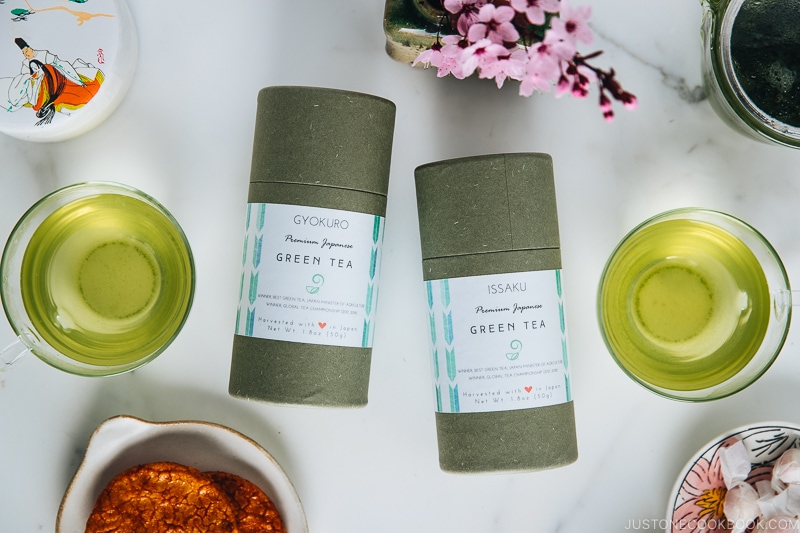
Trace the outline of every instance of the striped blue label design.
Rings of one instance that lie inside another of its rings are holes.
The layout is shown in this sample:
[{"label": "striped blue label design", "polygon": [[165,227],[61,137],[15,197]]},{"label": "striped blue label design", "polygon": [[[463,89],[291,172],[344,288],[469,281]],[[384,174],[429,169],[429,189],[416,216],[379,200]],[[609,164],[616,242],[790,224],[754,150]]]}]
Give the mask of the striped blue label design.
[{"label": "striped blue label design", "polygon": [[235,331],[237,335],[324,345],[371,348],[374,341],[385,219],[380,216],[320,208],[279,204],[251,203],[247,207],[241,265],[241,273]]},{"label": "striped blue label design", "polygon": [[534,408],[572,401],[567,342],[567,328],[561,270],[546,270],[426,281],[425,288],[434,395],[437,412],[450,413],[487,412]]}]

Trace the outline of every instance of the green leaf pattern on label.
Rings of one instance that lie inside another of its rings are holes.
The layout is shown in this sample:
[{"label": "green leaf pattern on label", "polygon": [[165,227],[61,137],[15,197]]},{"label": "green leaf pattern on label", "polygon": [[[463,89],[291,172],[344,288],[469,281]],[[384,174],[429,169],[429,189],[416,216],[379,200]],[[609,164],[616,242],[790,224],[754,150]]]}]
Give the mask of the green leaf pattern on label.
[{"label": "green leaf pattern on label", "polygon": [[[247,208],[245,224],[246,225],[242,259],[242,273],[240,283],[240,295],[236,321],[235,332],[238,335],[252,336],[256,315],[255,305],[258,293],[259,274],[257,269],[261,261],[261,256],[263,241],[263,233],[266,217],[266,204],[248,204]],[[244,299],[246,282],[247,284],[247,291],[246,308]]]},{"label": "green leaf pattern on label", "polygon": [[[436,411],[443,413],[467,413],[522,409],[556,404],[572,400],[567,343],[567,330],[561,272],[559,269],[425,281],[430,349]],[[506,290],[497,292],[497,286]]]},{"label": "green leaf pattern on label", "polygon": [[248,327],[252,314],[251,307],[244,306],[243,303],[245,292],[245,286],[246,280],[249,280],[247,300],[251,306],[254,302],[252,297],[253,291],[253,285],[252,272],[249,268],[248,259],[250,256],[250,249],[251,227],[255,205],[248,203],[246,212],[245,225],[245,231],[242,254],[242,269],[240,282],[239,303],[237,310],[235,329],[235,334],[240,335],[247,335],[252,329]]},{"label": "green leaf pattern on label", "polygon": [[[448,280],[426,281],[429,322],[429,331],[432,349],[432,365],[435,387],[435,398],[438,412],[451,412],[456,413],[460,411],[459,402],[458,385],[455,381],[457,376],[456,353],[453,345],[453,332],[452,315],[450,307],[451,301]],[[443,405],[442,385],[440,380],[442,364],[444,366],[449,383],[447,387],[447,405]],[[440,361],[440,356],[444,354],[444,362]],[[442,343],[441,347],[436,341],[440,339]],[[438,286],[438,291],[434,290],[434,285]],[[438,292],[438,299],[434,296]]]},{"label": "green leaf pattern on label", "polygon": [[560,320],[561,338],[562,356],[564,368],[564,374],[567,402],[572,400],[571,392],[569,366],[566,327],[566,319],[564,307],[564,300],[562,288],[561,274],[561,270],[555,270],[558,299],[559,318]]},{"label": "green leaf pattern on label", "polygon": [[364,323],[364,329],[362,337],[362,347],[371,347],[373,342],[374,334],[374,313],[376,305],[378,293],[377,287],[380,259],[380,253],[382,248],[384,231],[383,230],[384,218],[379,216],[374,216],[372,239],[372,247],[370,258],[369,279],[365,307],[366,317]]},{"label": "green leaf pattern on label", "polygon": [[[323,255],[321,259],[310,255],[316,253],[321,255],[326,252],[306,252],[305,260],[323,261],[321,268],[329,268],[324,277],[320,272],[301,280],[295,288],[286,284],[276,285],[274,271],[276,243],[291,222],[287,209],[302,213],[304,217],[316,220],[319,211],[309,211],[316,208],[260,203],[248,203],[245,221],[245,231],[242,255],[242,268],[235,331],[239,335],[273,338],[271,331],[265,331],[265,324],[281,319],[285,314],[276,315],[275,306],[267,307],[264,302],[277,302],[277,295],[292,303],[291,292],[300,289],[304,294],[298,297],[300,304],[294,304],[294,315],[285,320],[294,331],[280,331],[288,336],[298,330],[313,329],[319,344],[347,346],[371,347],[373,343],[385,220],[381,216],[356,213],[344,214],[355,221],[355,234],[343,238],[355,238],[356,250],[362,250],[356,271],[360,275],[341,278],[333,268],[333,259]],[[344,325],[334,324],[330,319],[307,316],[298,317],[298,305],[322,307],[327,305],[327,301],[334,301],[345,310],[357,309],[360,316],[346,317]],[[342,279],[351,285],[363,312],[355,305],[345,308],[346,296],[342,299]],[[337,328],[350,328],[351,335],[344,341]],[[331,215],[322,207],[319,221]],[[277,260],[284,269],[284,259],[279,255]],[[334,274],[325,285],[328,272]],[[302,304],[303,298],[307,298],[311,304]],[[288,252],[285,261],[291,261]]]},{"label": "green leaf pattern on label", "polygon": [[434,378],[435,388],[435,398],[437,411],[442,412],[442,397],[441,388],[439,384],[440,375],[439,352],[437,349],[436,312],[434,309],[434,299],[432,282],[428,281],[426,284],[427,302],[428,304],[429,332],[432,349],[432,360],[431,360]]}]

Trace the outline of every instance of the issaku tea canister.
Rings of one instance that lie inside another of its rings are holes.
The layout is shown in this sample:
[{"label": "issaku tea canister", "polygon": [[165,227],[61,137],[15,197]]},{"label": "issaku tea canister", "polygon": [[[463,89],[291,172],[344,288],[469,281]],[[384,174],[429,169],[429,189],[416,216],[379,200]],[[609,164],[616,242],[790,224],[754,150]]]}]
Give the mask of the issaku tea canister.
[{"label": "issaku tea canister", "polygon": [[34,4],[19,1],[0,3],[5,15],[0,18],[0,98],[0,132],[24,140],[45,142],[60,141],[80,135],[101,123],[118,107],[127,91],[135,71],[138,54],[138,41],[134,21],[125,0],[113,0],[101,2],[64,2],[60,0],[40,0]]},{"label": "issaku tea canister", "polygon": [[259,92],[240,286],[240,295],[233,346],[229,391],[234,396],[282,404],[344,407],[365,406],[367,400],[395,113],[393,102],[367,94],[324,88],[284,86],[264,88]]},{"label": "issaku tea canister", "polygon": [[440,465],[444,471],[461,472],[540,470],[569,464],[577,459],[576,431],[570,381],[561,275],[561,257],[552,162],[550,155],[530,153],[479,156],[432,163],[415,169],[424,279],[426,286]]}]

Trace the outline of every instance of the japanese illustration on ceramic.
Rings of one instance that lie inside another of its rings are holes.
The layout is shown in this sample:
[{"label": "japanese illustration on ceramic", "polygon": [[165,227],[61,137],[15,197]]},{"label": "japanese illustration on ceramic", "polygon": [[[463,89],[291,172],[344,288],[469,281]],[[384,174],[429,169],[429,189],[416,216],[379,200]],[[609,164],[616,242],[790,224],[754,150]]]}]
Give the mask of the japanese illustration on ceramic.
[{"label": "japanese illustration on ceramic", "polygon": [[749,531],[760,522],[787,520],[795,522],[798,518],[784,509],[787,505],[792,508],[795,498],[793,486],[780,478],[786,471],[787,458],[794,459],[800,451],[800,428],[768,424],[738,429],[701,450],[687,466],[679,477],[670,500],[667,517],[669,523],[668,532],[686,532]]},{"label": "japanese illustration on ceramic", "polygon": [[67,118],[88,104],[101,90],[108,72],[107,65],[115,56],[117,44],[117,16],[115,3],[101,0],[0,0],[0,98],[1,111],[0,122],[18,127],[45,126]]}]

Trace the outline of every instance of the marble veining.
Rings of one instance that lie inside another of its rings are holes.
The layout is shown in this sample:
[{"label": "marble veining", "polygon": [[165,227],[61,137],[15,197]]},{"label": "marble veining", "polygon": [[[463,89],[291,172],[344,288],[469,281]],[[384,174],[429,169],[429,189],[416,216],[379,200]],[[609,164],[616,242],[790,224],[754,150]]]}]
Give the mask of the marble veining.
[{"label": "marble veining", "polygon": [[[555,531],[561,532],[651,530],[666,516],[667,501],[679,471],[702,445],[731,428],[769,419],[800,423],[797,411],[800,349],[794,327],[777,362],[754,386],[725,400],[690,405],[659,398],[630,381],[613,363],[600,338],[594,311],[597,282],[606,258],[621,237],[638,222],[663,210],[693,205],[727,211],[751,223],[770,240],[784,260],[791,280],[800,280],[800,151],[759,143],[733,132],[716,116],[700,92],[700,8],[697,1],[625,2],[618,0],[592,0],[595,48],[605,50],[600,58],[640,100],[637,111],[618,110],[615,122],[603,122],[594,94],[584,101],[538,94],[524,99],[510,81],[501,91],[487,80],[438,79],[434,73],[395,62],[384,53],[383,2],[372,0],[336,2],[290,2],[243,0],[233,7],[185,1],[130,0],[139,35],[139,64],[128,95],[110,119],[78,138],[54,144],[32,144],[0,135],[0,234],[4,238],[27,207],[55,187],[86,179],[123,181],[158,197],[181,223],[194,249],[199,279],[194,308],[182,333],[164,354],[144,368],[115,378],[89,379],[65,375],[28,356],[0,379],[0,529],[13,533],[52,531],[59,502],[94,427],[111,416],[127,414],[154,421],[195,419],[224,424],[255,439],[282,464],[303,502],[311,531],[342,533],[461,531],[465,533]],[[363,410],[331,410],[272,406],[230,398],[227,389],[257,93],[263,86],[285,84],[326,86],[377,94],[397,103],[397,115],[369,403]],[[435,160],[503,151],[542,151],[553,155],[560,224],[566,307],[579,454],[574,465],[532,474],[447,475],[438,468],[413,168]],[[9,325],[1,320],[0,346],[13,338]]]}]

